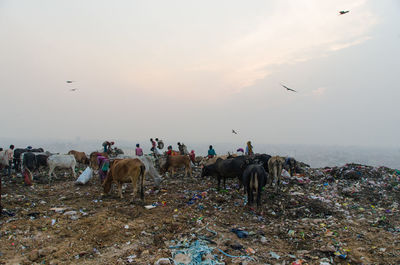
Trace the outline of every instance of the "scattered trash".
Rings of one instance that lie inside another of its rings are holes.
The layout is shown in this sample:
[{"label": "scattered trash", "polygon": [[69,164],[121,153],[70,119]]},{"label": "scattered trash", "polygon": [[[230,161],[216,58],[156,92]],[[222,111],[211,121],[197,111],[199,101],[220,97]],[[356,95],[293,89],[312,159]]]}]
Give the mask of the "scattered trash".
[{"label": "scattered trash", "polygon": [[280,256],[274,252],[272,251],[270,251],[269,254],[270,254],[272,258],[277,259],[277,260],[280,259]]},{"label": "scattered trash", "polygon": [[233,228],[232,230],[231,228],[231,232],[235,233],[239,238],[247,238],[249,234],[248,232],[240,229]]},{"label": "scattered trash", "polygon": [[135,255],[131,255],[127,257],[127,259],[128,263],[132,263],[137,256]]},{"label": "scattered trash", "polygon": [[216,255],[212,255],[213,248],[207,246],[207,245],[204,241],[196,240],[194,243],[190,244],[187,243],[183,245],[172,246],[172,259],[174,260],[174,264],[208,264],[212,265],[217,264],[226,264],[223,262],[219,262]]}]

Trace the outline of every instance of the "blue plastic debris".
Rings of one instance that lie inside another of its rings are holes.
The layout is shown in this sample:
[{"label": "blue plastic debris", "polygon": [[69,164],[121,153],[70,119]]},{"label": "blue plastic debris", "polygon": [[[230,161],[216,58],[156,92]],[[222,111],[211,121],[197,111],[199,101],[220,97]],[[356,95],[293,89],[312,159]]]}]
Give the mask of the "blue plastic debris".
[{"label": "blue plastic debris", "polygon": [[249,232],[239,229],[234,228],[230,230],[232,231],[231,232],[235,233],[239,238],[247,238],[249,234],[247,233]]},{"label": "blue plastic debris", "polygon": [[[172,254],[173,259],[179,254],[183,254],[190,258],[190,262],[185,264],[192,265],[213,265],[226,264],[223,262],[219,262],[216,255],[212,255],[213,248],[208,246],[205,242],[197,240],[193,243],[189,245],[188,243],[182,245],[170,246],[171,249],[175,249]],[[203,260],[203,257],[210,254],[214,259],[207,259]],[[174,265],[180,265],[185,263],[179,263],[174,260]]]}]

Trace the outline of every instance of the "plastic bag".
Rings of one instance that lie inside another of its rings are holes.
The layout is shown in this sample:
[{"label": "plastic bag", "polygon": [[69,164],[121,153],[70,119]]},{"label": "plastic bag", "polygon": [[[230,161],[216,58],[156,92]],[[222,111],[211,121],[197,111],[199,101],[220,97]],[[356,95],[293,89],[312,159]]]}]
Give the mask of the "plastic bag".
[{"label": "plastic bag", "polygon": [[76,181],[75,183],[78,184],[86,184],[93,176],[93,172],[91,168],[89,167],[87,167],[82,173]]}]

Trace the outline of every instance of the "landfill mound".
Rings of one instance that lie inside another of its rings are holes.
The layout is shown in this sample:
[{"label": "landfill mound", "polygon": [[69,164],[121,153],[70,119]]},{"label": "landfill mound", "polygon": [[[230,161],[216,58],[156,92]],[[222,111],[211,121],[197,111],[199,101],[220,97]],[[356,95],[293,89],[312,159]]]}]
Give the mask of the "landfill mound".
[{"label": "landfill mound", "polygon": [[173,176],[165,176],[160,189],[153,188],[153,181],[146,180],[146,190],[144,202],[137,195],[132,203],[132,188],[130,184],[125,185],[124,199],[118,198],[116,186],[109,195],[104,195],[98,179],[94,178],[85,185],[76,185],[69,172],[58,171],[54,182],[48,185],[46,173],[36,176],[33,187],[25,186],[21,177],[3,178],[2,203],[4,209],[0,224],[0,264],[251,264],[400,264],[400,220],[399,216],[400,184],[399,171],[383,167],[378,168],[354,164],[349,164],[342,167],[313,169],[305,168],[305,173],[284,177],[281,192],[275,193],[271,187],[266,187],[263,194],[261,207],[249,206],[242,190],[238,190],[237,180],[228,180],[226,189],[216,191],[216,179],[200,178],[201,168],[195,168],[193,178],[185,178],[180,174]]}]

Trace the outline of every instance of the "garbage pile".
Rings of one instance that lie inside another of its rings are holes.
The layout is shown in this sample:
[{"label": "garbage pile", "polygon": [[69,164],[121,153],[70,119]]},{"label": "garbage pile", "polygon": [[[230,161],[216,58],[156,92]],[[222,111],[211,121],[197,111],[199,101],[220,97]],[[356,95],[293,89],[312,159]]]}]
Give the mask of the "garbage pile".
[{"label": "garbage pile", "polygon": [[0,261],[11,264],[19,263],[66,264],[74,263],[97,264],[319,264],[397,264],[400,259],[400,221],[399,214],[400,192],[400,171],[383,167],[373,167],[355,164],[347,164],[341,167],[323,168],[305,168],[303,173],[291,176],[283,171],[281,192],[276,192],[270,187],[264,188],[261,208],[255,208],[247,203],[247,196],[239,188],[236,180],[228,180],[226,189],[218,191],[215,179],[200,177],[201,169],[196,168],[193,178],[184,178],[183,174],[165,177],[159,190],[152,189],[152,181],[146,181],[145,198],[143,202],[137,197],[130,204],[132,188],[130,184],[124,186],[124,199],[119,198],[116,188],[107,196],[102,194],[102,188],[94,176],[84,185],[75,185],[75,179],[60,177],[51,185],[44,181],[31,187],[24,186],[22,179],[3,179],[3,204],[5,210],[0,221]]}]

